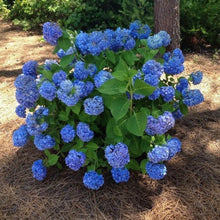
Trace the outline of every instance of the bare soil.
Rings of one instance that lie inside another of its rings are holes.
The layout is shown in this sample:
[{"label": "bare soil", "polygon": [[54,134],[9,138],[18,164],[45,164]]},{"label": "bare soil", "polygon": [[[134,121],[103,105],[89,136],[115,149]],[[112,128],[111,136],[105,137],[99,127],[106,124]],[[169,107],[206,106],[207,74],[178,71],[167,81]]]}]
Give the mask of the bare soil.
[{"label": "bare soil", "polygon": [[167,176],[162,181],[155,181],[141,174],[133,173],[128,183],[124,184],[115,184],[109,175],[105,176],[105,185],[98,191],[87,190],[82,183],[83,170],[79,172],[67,170],[60,172],[56,169],[51,168],[45,181],[39,182],[32,178],[31,169],[32,163],[42,155],[30,141],[24,148],[15,148],[12,143],[12,132],[25,122],[14,114],[14,110],[17,105],[15,98],[15,89],[13,84],[16,77],[21,73],[22,65],[29,60],[35,60],[42,64],[45,59],[56,57],[51,53],[53,48],[41,40],[43,35],[33,32],[25,32],[15,27],[11,23],[0,21],[0,145],[0,219],[101,219],[114,220],[118,219],[147,220],[167,220],[171,219],[182,220],[215,220],[220,219],[220,96],[219,57],[208,54],[186,54],[185,70],[186,74],[197,70],[204,71],[204,80],[198,87],[204,95],[205,102],[190,109],[189,115],[176,123],[175,129],[171,130],[172,135],[178,137],[182,142],[182,151],[177,157],[166,163],[168,170]]}]

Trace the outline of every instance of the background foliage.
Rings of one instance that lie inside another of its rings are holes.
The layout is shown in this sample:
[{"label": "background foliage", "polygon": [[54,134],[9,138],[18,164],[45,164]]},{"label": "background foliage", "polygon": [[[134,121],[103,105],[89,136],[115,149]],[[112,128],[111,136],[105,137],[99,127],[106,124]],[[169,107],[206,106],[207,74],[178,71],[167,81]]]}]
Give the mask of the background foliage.
[{"label": "background foliage", "polygon": [[[103,30],[107,28],[115,28],[119,26],[126,27],[134,20],[139,20],[153,28],[153,0],[94,0],[92,1],[84,0],[7,0],[0,0],[0,12],[7,13],[9,8],[10,12],[8,17],[13,20],[15,24],[19,24],[23,26],[25,30],[38,27],[38,26],[47,21],[55,21],[64,27],[76,30],[82,30],[88,32],[95,30]],[[218,13],[220,10],[220,4],[218,0],[180,0],[180,9],[181,31],[182,42],[187,45],[181,44],[184,46],[188,46],[191,44],[200,44],[206,42],[218,47],[220,46],[220,20]]]}]

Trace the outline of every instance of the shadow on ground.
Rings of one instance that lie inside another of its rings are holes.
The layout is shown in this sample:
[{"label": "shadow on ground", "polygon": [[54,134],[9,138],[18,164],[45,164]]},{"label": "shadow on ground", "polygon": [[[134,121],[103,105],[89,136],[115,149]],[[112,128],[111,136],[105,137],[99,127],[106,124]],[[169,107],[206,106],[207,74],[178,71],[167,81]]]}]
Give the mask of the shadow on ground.
[{"label": "shadow on ground", "polygon": [[40,182],[33,179],[31,175],[31,168],[32,162],[41,157],[41,153],[36,150],[32,143],[28,143],[25,147],[18,150],[15,155],[1,160],[0,179],[1,188],[0,201],[0,215],[1,219],[12,219],[17,217],[21,219],[64,219],[106,219],[110,220],[123,219],[153,219],[157,220],[164,219],[188,219],[214,220],[218,219],[220,213],[218,205],[220,201],[219,198],[220,169],[218,144],[220,139],[220,109],[195,113],[193,112],[176,124],[175,129],[171,130],[171,133],[180,138],[183,144],[183,150],[177,157],[166,163],[168,170],[168,174],[163,181],[153,181],[148,176],[132,173],[131,178],[128,183],[118,185],[113,182],[109,174],[105,175],[105,184],[103,188],[98,191],[92,191],[88,190],[83,186],[82,179],[84,171],[76,172],[68,170],[61,172],[54,168],[49,169],[47,180]]}]

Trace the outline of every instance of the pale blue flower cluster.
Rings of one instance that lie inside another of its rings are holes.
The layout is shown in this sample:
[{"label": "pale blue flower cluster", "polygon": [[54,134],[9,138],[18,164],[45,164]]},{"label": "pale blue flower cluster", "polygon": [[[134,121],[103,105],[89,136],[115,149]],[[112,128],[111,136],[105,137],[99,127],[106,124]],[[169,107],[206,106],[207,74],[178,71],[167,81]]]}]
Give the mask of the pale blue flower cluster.
[{"label": "pale blue flower cluster", "polygon": [[185,78],[183,77],[179,79],[179,83],[176,85],[176,89],[180,92],[182,93],[182,91],[186,88],[188,88],[189,84],[188,80]]},{"label": "pale blue flower cluster", "polygon": [[104,179],[103,175],[100,174],[100,175],[95,171],[88,171],[90,172],[86,172],[83,178],[83,182],[84,184],[88,189],[97,190],[104,184]]},{"label": "pale blue flower cluster", "polygon": [[164,86],[160,88],[160,94],[165,102],[169,102],[173,100],[175,95],[175,89],[171,86]]},{"label": "pale blue flower cluster", "polygon": [[27,127],[26,125],[22,125],[22,126],[13,132],[13,142],[14,146],[21,147],[23,147],[27,142],[29,138],[29,135],[27,131]]},{"label": "pale blue flower cluster", "polygon": [[172,113],[167,111],[165,111],[164,114],[159,116],[158,119],[155,118],[151,115],[147,116],[147,126],[145,130],[145,132],[149,135],[153,136],[157,134],[163,135],[161,134],[163,134],[173,127],[174,127],[175,123],[175,119],[173,117]]},{"label": "pale blue flower cluster", "polygon": [[188,106],[192,106],[197,105],[203,102],[204,100],[203,94],[199,91],[201,90],[196,89],[194,90],[184,89],[182,93],[184,100],[183,98],[183,103]]},{"label": "pale blue flower cluster", "polygon": [[44,81],[41,85],[39,89],[39,92],[42,97],[49,101],[53,101],[51,100],[55,99],[56,95],[56,86],[52,83],[49,81]]},{"label": "pale blue flower cluster", "polygon": [[93,98],[89,98],[85,99],[84,104],[84,109],[86,114],[91,115],[98,115],[102,113],[104,111],[104,107],[103,100],[101,96],[96,96]]},{"label": "pale blue flower cluster", "polygon": [[112,168],[111,170],[112,176],[115,182],[118,183],[123,182],[127,182],[129,180],[130,176],[129,170],[127,168],[123,167],[124,168]]},{"label": "pale blue flower cluster", "polygon": [[42,151],[44,150],[53,148],[55,146],[56,142],[50,135],[38,134],[39,135],[35,135],[34,139],[34,143],[38,150]]},{"label": "pale blue flower cluster", "polygon": [[191,72],[190,77],[192,77],[192,81],[194,85],[200,84],[203,78],[203,73],[201,71],[197,71],[192,73]]},{"label": "pale blue flower cluster", "polygon": [[55,23],[53,22],[47,22],[43,24],[43,35],[45,40],[52,45],[55,46],[57,45],[58,39],[59,38],[63,35],[61,28]]},{"label": "pale blue flower cluster", "polygon": [[119,143],[115,145],[108,145],[105,150],[105,156],[109,164],[114,168],[122,168],[130,161],[130,157],[127,145],[126,145],[123,143]]},{"label": "pale blue flower cluster", "polygon": [[94,81],[96,88],[98,88],[102,85],[108,80],[113,78],[110,72],[104,71],[106,70],[102,70],[99,72],[94,77]]},{"label": "pale blue flower cluster", "polygon": [[46,59],[44,65],[44,69],[49,70],[51,70],[51,65],[53,64],[58,65],[58,62],[56,60],[50,59]]},{"label": "pale blue flower cluster", "polygon": [[37,69],[38,65],[37,61],[33,61],[31,60],[27,62],[23,65],[22,70],[23,74],[25,75],[29,75],[35,78],[37,78]]},{"label": "pale blue flower cluster", "polygon": [[181,50],[178,48],[177,48],[173,51],[172,55],[170,52],[165,53],[164,56],[164,61],[165,59],[164,65],[164,69],[165,73],[173,75],[179,74],[183,72],[184,71],[184,67],[183,65],[184,61],[184,57]]},{"label": "pale blue flower cluster", "polygon": [[168,159],[169,155],[169,148],[165,146],[162,146],[156,145],[153,149],[152,151],[148,152],[148,157],[150,161],[154,163],[158,163],[164,161],[166,161]]},{"label": "pale blue flower cluster", "polygon": [[60,59],[67,55],[70,55],[75,53],[76,52],[76,48],[75,47],[71,47],[66,51],[62,50],[64,49],[59,49],[57,53],[57,54]]},{"label": "pale blue flower cluster", "polygon": [[36,161],[35,161],[32,166],[32,173],[34,178],[40,181],[42,181],[46,178],[47,172],[47,168],[43,165],[43,161],[40,159]]},{"label": "pale blue flower cluster", "polygon": [[133,22],[132,22],[129,27],[130,33],[130,35],[134,38],[143,39],[147,39],[149,36],[151,32],[151,30],[149,26],[145,24],[146,25],[140,24],[142,23],[138,20],[137,20]]},{"label": "pale blue flower cluster", "polygon": [[152,36],[148,37],[147,42],[148,47],[151,49],[157,49],[163,46],[165,47],[169,45],[171,41],[170,35],[165,31],[161,31],[156,34]]},{"label": "pale blue flower cluster", "polygon": [[65,162],[67,166],[71,169],[75,171],[78,171],[83,165],[85,163],[86,157],[85,153],[76,151],[77,150],[72,149],[72,151],[71,149],[65,159]]},{"label": "pale blue flower cluster", "polygon": [[25,118],[26,118],[26,108],[20,105],[18,105],[15,110],[15,114],[16,113],[18,117]]},{"label": "pale blue flower cluster", "polygon": [[32,108],[35,106],[35,102],[37,101],[39,97],[39,92],[36,83],[35,78],[29,75],[20,74],[16,79],[15,81],[16,93],[16,98],[19,104],[26,108]]},{"label": "pale blue flower cluster", "polygon": [[148,173],[149,177],[155,180],[159,180],[164,178],[164,177],[167,173],[167,169],[165,165],[163,164],[157,163],[147,162],[146,167],[146,172]]},{"label": "pale blue flower cluster", "polygon": [[94,136],[94,132],[90,130],[90,128],[88,124],[81,122],[79,122],[76,129],[77,136],[84,142],[89,142]]},{"label": "pale blue flower cluster", "polygon": [[73,140],[75,136],[75,131],[73,127],[74,126],[72,126],[68,124],[68,125],[65,126],[61,129],[60,134],[62,139],[65,143],[69,143],[69,142],[73,141]]},{"label": "pale blue flower cluster", "polygon": [[53,75],[52,79],[54,83],[58,88],[60,85],[60,84],[62,81],[67,79],[67,74],[62,70],[59,71],[53,74]]}]

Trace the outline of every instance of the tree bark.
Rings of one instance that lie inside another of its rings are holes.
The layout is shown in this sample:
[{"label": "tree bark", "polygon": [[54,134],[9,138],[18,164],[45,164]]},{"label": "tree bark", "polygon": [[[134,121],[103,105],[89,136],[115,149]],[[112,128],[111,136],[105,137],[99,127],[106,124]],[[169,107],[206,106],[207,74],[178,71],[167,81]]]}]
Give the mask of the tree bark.
[{"label": "tree bark", "polygon": [[154,32],[157,33],[162,30],[166,31],[170,36],[172,41],[171,42],[170,46],[168,46],[167,50],[172,50],[176,48],[180,48],[180,25],[179,6],[179,0],[154,0]]}]

